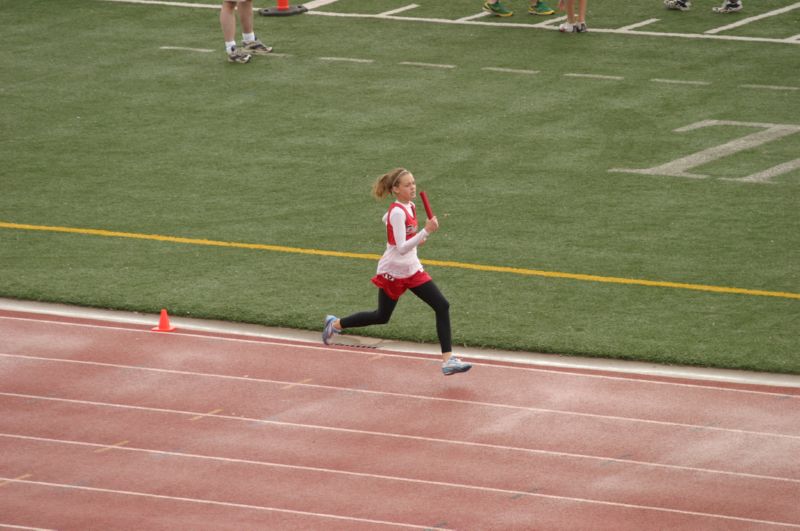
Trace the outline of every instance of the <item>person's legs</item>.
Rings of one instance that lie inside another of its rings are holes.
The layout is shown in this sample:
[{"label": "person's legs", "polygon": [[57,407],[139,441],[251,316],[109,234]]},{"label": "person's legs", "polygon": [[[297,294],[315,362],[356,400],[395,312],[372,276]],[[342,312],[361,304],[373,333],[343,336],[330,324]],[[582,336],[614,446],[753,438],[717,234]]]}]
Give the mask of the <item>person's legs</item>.
[{"label": "person's legs", "polygon": [[222,29],[224,40],[227,43],[235,41],[236,25],[236,17],[235,13],[236,7],[236,2],[224,0],[222,3],[220,14],[220,24]]},{"label": "person's legs", "polygon": [[443,361],[447,361],[450,357],[452,353],[452,345],[451,326],[449,312],[449,303],[438,288],[433,281],[429,281],[419,286],[411,289],[413,293],[427,304],[434,310],[436,319],[436,328],[441,348]]},{"label": "person's legs", "polygon": [[242,34],[250,34],[254,32],[254,17],[252,5],[252,0],[246,0],[238,3],[239,18],[242,28]]},{"label": "person's legs", "polygon": [[360,312],[338,320],[334,322],[334,327],[340,330],[347,328],[360,327],[378,324],[384,324],[388,323],[396,306],[397,301],[390,298],[382,289],[378,289],[378,308],[373,311]]}]

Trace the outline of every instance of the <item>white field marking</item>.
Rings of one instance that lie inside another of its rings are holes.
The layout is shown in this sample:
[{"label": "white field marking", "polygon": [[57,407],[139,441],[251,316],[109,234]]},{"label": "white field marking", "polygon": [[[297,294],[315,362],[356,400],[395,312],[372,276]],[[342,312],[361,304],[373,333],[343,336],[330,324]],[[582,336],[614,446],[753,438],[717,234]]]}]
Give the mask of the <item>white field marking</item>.
[{"label": "white field marking", "polygon": [[100,445],[102,444],[93,445],[97,447],[96,448],[93,453],[102,453],[107,452],[113,449],[117,449],[122,448],[130,442],[129,440],[123,440],[111,445]]},{"label": "white field marking", "polygon": [[56,531],[51,529],[43,528],[38,528],[16,525],[0,523],[0,529],[15,529],[33,531]]},{"label": "white field marking", "polygon": [[479,12],[479,13],[458,19],[456,20],[459,22],[465,22],[474,20],[490,16],[492,14],[491,13],[484,11]]},{"label": "white field marking", "polygon": [[[214,415],[210,418],[293,428],[305,430],[317,430],[411,441],[478,448],[558,457],[563,458],[593,461],[610,462],[670,470],[675,470],[777,481],[800,484],[800,479],[695,467],[659,463],[620,458],[597,456],[485,443],[383,432],[310,424],[228,415]],[[0,392],[0,396],[84,405],[102,408],[111,408],[186,416],[196,415],[196,412],[151,407],[109,403],[3,392]],[[16,434],[0,434],[5,437],[29,437]]]},{"label": "white field marking", "polygon": [[10,480],[0,481],[0,487],[10,484],[14,481],[23,480],[21,479],[26,479],[32,476],[32,475],[28,473],[29,474],[24,474]]},{"label": "white field marking", "polygon": [[[494,22],[488,22],[472,20],[427,18],[394,16],[382,16],[375,14],[325,12],[313,10],[308,6],[320,7],[319,0],[303,4],[310,9],[306,14],[345,18],[384,19],[404,21],[443,24],[466,25],[478,25],[490,27],[506,27],[520,29],[540,28],[558,30],[550,25],[558,20],[552,19],[542,23],[534,24]],[[799,45],[800,41],[781,39],[753,37],[707,34],[697,34],[627,31],[621,31],[617,29],[606,29],[592,27],[591,32],[596,33],[605,33],[642,36],[676,38],[721,40],[792,44]],[[192,8],[206,8],[219,9],[219,4],[192,4],[159,0],[104,0],[109,2],[172,6]]]},{"label": "white field marking", "polygon": [[[786,393],[729,388],[706,385],[672,382],[664,382],[641,378],[566,372],[547,368],[500,365],[488,363],[472,362],[473,365],[491,368],[517,370],[531,372],[539,372],[556,375],[583,378],[606,379],[615,381],[634,382],[645,384],[693,388],[727,392],[784,397]],[[175,331],[168,335],[198,339],[217,341],[297,348],[341,353],[342,349],[306,344],[277,342],[277,341],[221,337],[194,334],[185,332]],[[16,320],[37,323],[46,323],[52,325],[58,325],[151,334],[149,330],[127,328],[123,327],[96,325],[85,323],[72,323],[53,320],[0,316],[0,320]],[[405,355],[393,352],[391,355],[398,358],[428,362],[432,360],[438,361],[440,356],[436,354],[427,354],[421,353],[417,356]],[[367,351],[353,350],[345,351],[356,356],[367,355]],[[773,384],[769,387],[781,387],[786,385]],[[12,356],[9,354],[0,353],[0,356]],[[677,375],[678,379],[686,376]]]},{"label": "white field marking", "polygon": [[795,160],[780,164],[768,169],[745,177],[735,178],[730,178],[722,177],[721,180],[756,183],[760,183],[775,184],[770,181],[772,177],[785,174],[800,168],[800,159],[795,159]]},{"label": "white field marking", "polygon": [[325,6],[334,3],[339,0],[313,0],[309,2],[303,2],[302,5],[310,10]]},{"label": "white field marking", "polygon": [[758,89],[772,90],[785,91],[791,91],[800,90],[800,87],[790,86],[763,85],[753,84],[744,84],[739,86],[741,87],[739,88]]},{"label": "white field marking", "polygon": [[708,430],[718,432],[742,434],[796,440],[800,441],[800,435],[795,435],[702,425],[629,417],[580,412],[470,400],[446,398],[413,394],[352,388],[319,384],[237,376],[198,372],[125,365],[100,362],[7,354],[0,354],[1,357],[47,362],[105,367],[136,371],[142,371],[182,376],[186,376],[275,385],[293,385],[302,387],[377,396],[425,401],[468,405],[509,410],[607,420],[625,423],[637,423],[661,426]]},{"label": "white field marking", "polygon": [[788,42],[800,42],[800,34],[793,36],[786,39],[784,39]]},{"label": "white field marking", "polygon": [[274,507],[262,506],[193,498],[171,496],[142,492],[111,489],[29,480],[15,480],[14,482],[23,484],[100,493],[114,494],[183,502],[232,508],[264,511],[333,519],[343,521],[357,522],[380,525],[402,527],[413,529],[431,529],[426,526],[419,526],[410,524],[328,514],[286,509]]},{"label": "white field marking", "polygon": [[397,64],[408,66],[413,66],[429,68],[452,69],[456,68],[456,65],[444,64],[439,64],[419,62],[412,62],[404,61]]},{"label": "white field marking", "polygon": [[540,73],[540,71],[536,70],[513,69],[509,68],[491,67],[485,67],[481,70],[496,72],[506,73],[525,74],[531,75]]},{"label": "white field marking", "polygon": [[382,17],[389,17],[396,14],[420,7],[416,4],[409,4],[409,5],[399,8],[381,13],[377,16]]},{"label": "white field marking", "polygon": [[612,80],[624,80],[624,77],[620,76],[600,75],[593,74],[571,73],[565,73],[564,76],[566,77],[587,78],[591,79]]},{"label": "white field marking", "polygon": [[208,417],[216,415],[222,412],[224,410],[222,409],[215,409],[206,413],[198,415],[189,419],[189,421],[195,421]]},{"label": "white field marking", "polygon": [[[341,470],[240,459],[219,457],[129,447],[125,450],[154,454],[197,459],[201,459],[270,467],[344,475],[358,477],[391,481],[422,484],[440,487],[453,488],[516,496],[526,496],[587,504],[653,511],[665,513],[698,516],[733,521],[788,526],[800,529],[800,525],[775,521],[761,520],[717,514],[624,503],[574,497],[543,494],[532,492],[462,484],[365,473]],[[83,442],[1,434],[3,436],[45,442],[50,442],[94,447],[98,445]],[[21,480],[12,480],[21,483],[43,484],[44,482]],[[79,487],[94,490],[98,490],[91,487]]]},{"label": "white field marking", "polygon": [[370,59],[349,58],[343,57],[319,57],[320,60],[334,62],[341,62],[364,63],[374,63],[374,60]]},{"label": "white field marking", "polygon": [[628,31],[654,23],[661,19],[656,18],[652,18],[640,22],[619,28],[617,28],[617,31],[624,32]]},{"label": "white field marking", "polygon": [[211,53],[215,51],[211,49],[199,48],[182,47],[174,46],[161,46],[160,49],[165,50],[188,51],[192,52],[207,53]]},{"label": "white field marking", "polygon": [[650,80],[652,82],[671,84],[697,85],[711,85],[710,82],[701,81],[679,80],[665,79],[655,78]]},{"label": "white field marking", "polygon": [[800,2],[796,2],[796,3],[785,7],[740,20],[731,24],[720,27],[704,32],[706,34],[716,34],[720,32],[735,28],[766,18],[778,15],[800,8]]}]

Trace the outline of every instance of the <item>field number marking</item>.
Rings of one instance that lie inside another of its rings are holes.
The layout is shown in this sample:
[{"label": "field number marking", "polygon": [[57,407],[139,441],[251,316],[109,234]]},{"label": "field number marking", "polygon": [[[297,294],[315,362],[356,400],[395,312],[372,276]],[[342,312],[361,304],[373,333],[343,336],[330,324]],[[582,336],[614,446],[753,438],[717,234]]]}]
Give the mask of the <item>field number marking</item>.
[{"label": "field number marking", "polygon": [[[704,120],[673,130],[679,133],[714,126],[745,126],[759,128],[761,130],[736,139],[657,166],[647,168],[635,169],[615,168],[608,171],[615,172],[680,177],[698,179],[707,179],[708,175],[689,172],[693,168],[784,137],[800,132],[800,126],[792,124],[761,123],[718,120]],[[734,178],[720,178],[724,180],[753,183],[770,183],[772,178],[792,171],[800,167],[800,159],[795,159],[744,177]]]}]

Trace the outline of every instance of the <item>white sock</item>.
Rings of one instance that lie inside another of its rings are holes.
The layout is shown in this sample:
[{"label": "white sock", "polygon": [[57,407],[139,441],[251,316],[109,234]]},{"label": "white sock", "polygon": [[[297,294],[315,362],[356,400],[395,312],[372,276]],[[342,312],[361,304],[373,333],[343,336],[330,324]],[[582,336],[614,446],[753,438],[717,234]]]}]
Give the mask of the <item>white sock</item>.
[{"label": "white sock", "polygon": [[242,35],[243,41],[247,42],[251,42],[256,40],[255,33],[243,33]]},{"label": "white sock", "polygon": [[231,41],[229,42],[225,42],[226,53],[231,53],[235,47],[236,43],[235,41]]}]

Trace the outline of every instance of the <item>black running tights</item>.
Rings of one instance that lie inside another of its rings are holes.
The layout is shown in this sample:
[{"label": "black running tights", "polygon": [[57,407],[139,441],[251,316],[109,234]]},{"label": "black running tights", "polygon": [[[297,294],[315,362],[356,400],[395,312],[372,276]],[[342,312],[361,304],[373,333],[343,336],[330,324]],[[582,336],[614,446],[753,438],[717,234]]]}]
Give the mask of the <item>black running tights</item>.
[{"label": "black running tights", "polygon": [[[436,327],[442,353],[451,352],[451,330],[449,312],[449,303],[432,280],[410,290],[434,310],[436,318]],[[376,310],[356,313],[341,319],[340,324],[343,329],[349,328],[388,323],[396,306],[397,302],[389,297],[382,289],[378,289],[378,306]]]}]

